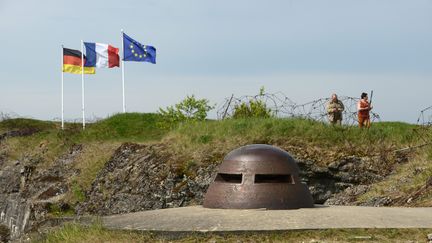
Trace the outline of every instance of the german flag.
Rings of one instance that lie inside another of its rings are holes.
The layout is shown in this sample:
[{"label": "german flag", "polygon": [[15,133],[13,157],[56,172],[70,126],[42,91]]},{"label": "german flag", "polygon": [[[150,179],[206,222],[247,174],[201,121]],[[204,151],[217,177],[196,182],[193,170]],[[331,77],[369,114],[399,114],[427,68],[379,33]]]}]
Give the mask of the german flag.
[{"label": "german flag", "polygon": [[[63,48],[63,72],[66,72],[76,74],[81,74],[82,72],[82,63],[81,59],[82,55],[80,51],[66,48]],[[84,66],[84,74],[95,74],[95,67],[88,67]],[[86,62],[86,58],[84,55],[84,63]]]}]

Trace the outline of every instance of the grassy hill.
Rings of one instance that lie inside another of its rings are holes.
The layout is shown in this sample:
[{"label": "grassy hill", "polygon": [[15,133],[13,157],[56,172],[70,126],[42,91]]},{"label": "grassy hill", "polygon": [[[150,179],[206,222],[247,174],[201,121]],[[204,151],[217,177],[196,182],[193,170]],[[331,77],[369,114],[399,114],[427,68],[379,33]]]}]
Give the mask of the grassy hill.
[{"label": "grassy hill", "polygon": [[[84,144],[84,151],[75,165],[84,173],[70,180],[77,181],[81,190],[87,190],[97,173],[119,145],[124,142],[149,143],[165,143],[171,151],[174,160],[180,166],[191,161],[198,163],[220,159],[231,150],[242,145],[254,143],[263,143],[292,148],[297,154],[314,158],[320,163],[325,164],[347,155],[388,155],[399,149],[428,142],[430,130],[422,130],[415,125],[397,122],[386,122],[374,123],[370,129],[360,129],[356,127],[335,127],[319,122],[302,119],[283,119],[279,118],[257,119],[230,119],[219,121],[211,120],[200,122],[192,122],[182,123],[175,126],[166,126],[158,114],[128,113],[116,115],[89,125],[83,131],[80,124],[66,123],[66,130],[61,130],[58,123],[28,119],[11,119],[0,122],[0,132],[30,129],[39,131],[30,136],[9,138],[2,143],[1,153],[13,161],[27,156],[40,157],[39,168],[48,167],[59,156],[76,144]],[[394,174],[377,186],[370,195],[387,194],[387,189],[399,184],[402,177],[410,183],[403,182],[402,191],[391,192],[392,196],[401,196],[394,194],[407,193],[421,187],[428,178],[432,176],[432,167],[430,162],[432,151],[428,146],[413,151],[407,150],[410,154],[410,163],[399,165],[390,162],[388,166],[394,167]],[[206,158],[210,154],[214,157],[210,159]]]},{"label": "grassy hill", "polygon": [[[146,144],[162,144],[170,155],[170,162],[181,168],[187,168],[192,164],[214,163],[221,160],[229,151],[243,145],[255,143],[272,144],[286,149],[298,158],[310,159],[324,166],[338,159],[350,156],[379,156],[384,163],[375,166],[379,169],[391,171],[389,175],[379,182],[371,185],[371,189],[357,199],[363,201],[376,197],[388,197],[394,199],[394,205],[415,206],[432,206],[432,190],[428,183],[432,183],[432,148],[428,146],[415,147],[429,142],[432,134],[430,129],[399,122],[386,122],[374,123],[370,129],[363,129],[347,126],[340,127],[310,120],[273,118],[261,119],[229,119],[220,121],[210,120],[199,122],[188,122],[177,124],[166,124],[159,114],[127,113],[112,116],[108,118],[88,125],[86,129],[82,131],[81,124],[65,123],[66,129],[61,131],[59,122],[42,121],[30,119],[8,119],[0,122],[0,135],[16,131],[31,131],[25,134],[7,137],[0,142],[0,169],[8,164],[32,158],[36,163],[36,169],[41,171],[50,168],[57,159],[70,151],[73,146],[81,145],[83,149],[72,165],[81,172],[70,177],[68,183],[71,189],[64,198],[65,202],[73,206],[85,200],[87,191],[99,172],[121,144],[127,142]],[[74,213],[70,210],[62,211],[55,205],[51,210],[53,217]],[[404,163],[396,159],[401,153],[408,159]],[[405,148],[417,147],[413,149]]]},{"label": "grassy hill", "polygon": [[384,153],[408,146],[414,146],[422,142],[415,125],[396,122],[383,122],[373,124],[372,128],[363,130],[356,127],[335,127],[319,122],[302,119],[281,119],[277,118],[259,119],[231,119],[219,121],[211,120],[200,122],[190,122],[167,126],[158,114],[127,113],[116,115],[89,125],[83,131],[80,124],[65,124],[66,130],[61,130],[58,123],[28,119],[11,119],[0,122],[0,132],[26,129],[39,131],[31,136],[10,138],[4,143],[8,156],[13,159],[18,159],[26,155],[38,155],[48,165],[58,156],[63,153],[74,144],[85,144],[86,152],[92,155],[97,162],[99,154],[106,155],[110,153],[113,148],[124,142],[149,143],[163,143],[168,144],[175,156],[179,158],[178,164],[190,160],[202,161],[209,151],[222,157],[231,150],[239,146],[254,143],[262,143],[278,145],[294,145],[302,150],[297,152],[313,155],[324,155],[328,157],[317,160],[325,164],[333,159],[350,154],[367,155]]}]

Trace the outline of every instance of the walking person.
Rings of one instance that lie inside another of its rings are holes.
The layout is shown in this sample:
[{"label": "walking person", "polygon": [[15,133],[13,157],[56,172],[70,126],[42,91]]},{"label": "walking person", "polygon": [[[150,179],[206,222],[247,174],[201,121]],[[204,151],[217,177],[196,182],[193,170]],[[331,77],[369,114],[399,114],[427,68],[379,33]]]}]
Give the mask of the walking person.
[{"label": "walking person", "polygon": [[363,92],[361,95],[361,98],[357,105],[359,127],[362,128],[364,127],[369,128],[371,124],[370,121],[370,110],[373,108],[371,104],[369,103],[368,98],[368,94]]},{"label": "walking person", "polygon": [[342,101],[339,100],[336,94],[332,94],[330,101],[327,103],[327,107],[326,108],[329,122],[333,125],[341,125],[342,123],[342,112],[343,112],[345,108],[342,102]]}]

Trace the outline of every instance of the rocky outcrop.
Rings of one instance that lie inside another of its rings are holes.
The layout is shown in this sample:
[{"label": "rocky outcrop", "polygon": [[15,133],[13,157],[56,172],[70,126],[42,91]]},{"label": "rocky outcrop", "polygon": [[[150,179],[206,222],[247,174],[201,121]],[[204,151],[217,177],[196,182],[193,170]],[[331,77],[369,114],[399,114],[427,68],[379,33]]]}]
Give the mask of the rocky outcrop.
[{"label": "rocky outcrop", "polygon": [[[80,214],[86,213],[104,215],[133,212],[145,210],[184,206],[194,204],[202,204],[205,192],[215,175],[217,170],[218,160],[212,163],[196,165],[192,169],[194,173],[187,173],[188,169],[176,167],[175,163],[170,162],[170,157],[163,145],[142,145],[127,143],[118,148],[114,155],[98,175],[87,195],[87,200],[77,209]],[[333,197],[348,188],[352,188],[358,185],[366,185],[382,179],[380,174],[372,169],[371,163],[377,163],[369,158],[361,158],[352,156],[331,163],[328,167],[320,166],[312,160],[298,161],[303,181],[308,185],[316,203],[338,204],[352,200],[351,198],[344,200]]]},{"label": "rocky outcrop", "polygon": [[12,194],[0,194],[0,223],[6,226],[9,230],[12,238],[19,236],[21,232],[24,232],[27,226],[29,220],[30,214],[30,205],[25,198],[22,198],[17,192]]},{"label": "rocky outcrop", "polygon": [[[306,184],[308,185],[316,204],[347,205],[356,198],[356,197],[366,192],[368,188],[367,185],[374,183],[383,179],[383,177],[373,164],[377,163],[378,158],[375,159],[367,157],[362,158],[354,156],[349,156],[329,164],[327,167],[323,166],[319,166],[313,161],[299,161],[298,164],[301,170],[301,176]],[[357,188],[357,186],[360,186],[354,193],[338,194],[346,190],[350,192],[352,188]]]},{"label": "rocky outcrop", "polygon": [[88,213],[102,215],[123,213],[154,209],[184,206],[194,204],[200,204],[216,170],[217,166],[213,164],[204,166],[197,166],[193,169],[195,173],[189,175],[184,172],[184,168],[179,168],[174,164],[170,163],[170,159],[168,155],[164,154],[162,145],[142,145],[127,143],[118,148],[114,155],[98,175],[87,195],[88,200],[77,209],[79,213]]},{"label": "rocky outcrop", "polygon": [[59,157],[49,168],[36,170],[37,164],[41,161],[36,157],[24,157],[22,160],[13,162],[9,161],[0,171],[0,223],[9,228],[12,238],[16,238],[23,232],[42,221],[46,219],[50,204],[59,200],[68,191],[67,179],[79,172],[73,168],[73,160],[80,152],[82,148],[79,144],[71,148],[67,153]]},{"label": "rocky outcrop", "polygon": [[16,162],[11,165],[5,166],[0,172],[0,224],[8,228],[10,233],[11,237],[15,237],[19,235],[26,228],[29,216],[29,205],[26,200],[20,194],[21,185],[20,180],[21,175],[20,170],[20,162]]}]

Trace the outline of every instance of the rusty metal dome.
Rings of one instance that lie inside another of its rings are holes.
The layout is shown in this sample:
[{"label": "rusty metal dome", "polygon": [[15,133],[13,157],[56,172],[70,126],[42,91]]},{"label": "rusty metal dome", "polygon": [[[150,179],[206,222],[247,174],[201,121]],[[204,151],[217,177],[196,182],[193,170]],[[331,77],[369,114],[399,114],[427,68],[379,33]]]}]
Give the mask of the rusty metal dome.
[{"label": "rusty metal dome", "polygon": [[313,207],[313,200],[309,190],[306,184],[302,183],[299,177],[299,169],[294,159],[285,151],[279,148],[273,146],[262,144],[254,144],[241,147],[230,152],[224,159],[220,166],[215,179],[209,187],[204,200],[204,207],[209,208],[224,208],[247,209],[257,208],[276,209],[287,209],[308,208]]}]

